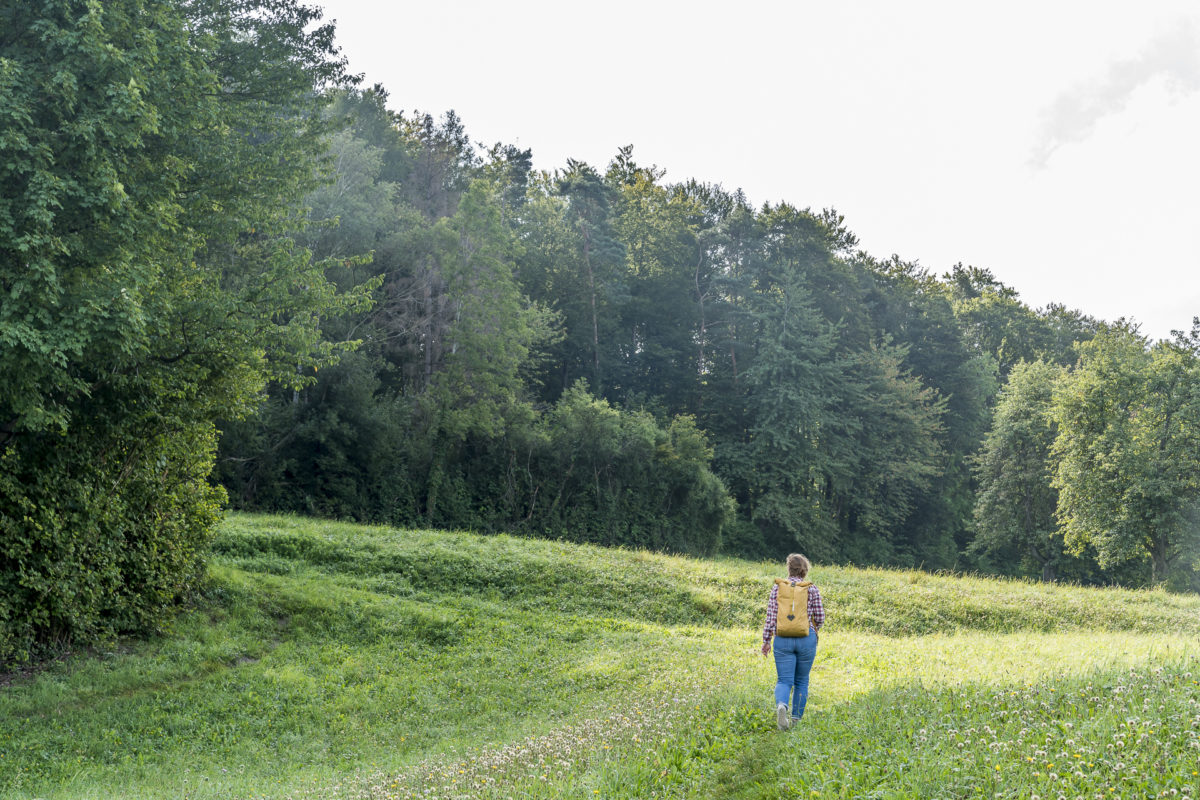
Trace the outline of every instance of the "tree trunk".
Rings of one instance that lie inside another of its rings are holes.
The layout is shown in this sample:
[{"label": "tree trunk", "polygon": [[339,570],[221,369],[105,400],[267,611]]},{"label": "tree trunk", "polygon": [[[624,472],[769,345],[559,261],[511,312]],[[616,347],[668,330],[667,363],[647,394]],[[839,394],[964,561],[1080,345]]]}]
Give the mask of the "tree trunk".
[{"label": "tree trunk", "polygon": [[1032,542],[1029,546],[1029,553],[1042,565],[1042,581],[1047,583],[1054,582],[1056,578],[1056,571],[1053,559],[1048,556],[1044,556]]},{"label": "tree trunk", "polygon": [[432,290],[432,272],[427,267],[423,290],[424,334],[424,389],[430,385],[433,371],[433,336],[434,320]]},{"label": "tree trunk", "polygon": [[593,269],[590,260],[590,236],[586,222],[581,220],[581,229],[584,239],[584,258],[588,278],[590,294],[590,304],[593,332],[593,377],[594,385],[591,390],[597,397],[602,393],[599,359],[598,330],[598,320],[596,304],[596,289]]},{"label": "tree trunk", "polygon": [[1151,543],[1152,577],[1153,582],[1157,583],[1165,580],[1170,570],[1169,543],[1169,538],[1164,534],[1154,538]]},{"label": "tree trunk", "polygon": [[697,261],[694,273],[694,285],[697,299],[699,316],[698,357],[698,375],[702,375],[705,370],[705,350],[706,326],[704,300],[705,296],[701,289],[700,282],[700,272],[703,261],[703,253]]}]

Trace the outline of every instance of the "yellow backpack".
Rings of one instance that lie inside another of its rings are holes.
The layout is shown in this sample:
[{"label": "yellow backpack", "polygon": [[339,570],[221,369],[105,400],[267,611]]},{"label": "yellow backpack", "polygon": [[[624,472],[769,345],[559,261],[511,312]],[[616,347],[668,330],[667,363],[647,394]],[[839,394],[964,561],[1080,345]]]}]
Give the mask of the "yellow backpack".
[{"label": "yellow backpack", "polygon": [[779,607],[775,633],[782,637],[804,637],[810,634],[810,623],[808,611],[808,587],[814,585],[809,581],[803,581],[793,585],[786,579],[778,578],[774,581],[778,588],[778,599]]}]

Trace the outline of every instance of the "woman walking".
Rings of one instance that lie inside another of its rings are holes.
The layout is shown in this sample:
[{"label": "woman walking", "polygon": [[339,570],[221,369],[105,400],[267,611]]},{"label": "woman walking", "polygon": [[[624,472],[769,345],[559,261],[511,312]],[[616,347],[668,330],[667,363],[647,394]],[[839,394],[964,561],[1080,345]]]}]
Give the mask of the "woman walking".
[{"label": "woman walking", "polygon": [[[818,640],[817,633],[826,619],[820,593],[816,586],[806,580],[810,567],[808,559],[800,554],[792,554],[787,557],[788,579],[775,579],[768,601],[766,621],[763,632],[762,653],[764,657],[771,651],[772,636],[775,640],[774,655],[777,672],[775,696],[778,729],[784,731],[797,723],[803,715],[808,695],[809,674],[815,657]],[[792,701],[789,720],[789,695]]]}]

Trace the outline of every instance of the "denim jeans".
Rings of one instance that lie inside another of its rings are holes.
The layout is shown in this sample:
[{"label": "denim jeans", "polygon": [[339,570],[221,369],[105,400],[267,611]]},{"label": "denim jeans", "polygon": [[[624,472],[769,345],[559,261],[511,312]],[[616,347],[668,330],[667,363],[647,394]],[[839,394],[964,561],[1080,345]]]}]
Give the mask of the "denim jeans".
[{"label": "denim jeans", "polygon": [[775,637],[773,651],[777,672],[777,683],[775,689],[775,704],[788,704],[789,696],[792,695],[791,712],[792,718],[798,720],[803,716],[808,694],[809,674],[815,658],[817,643],[817,632],[810,628],[810,634],[805,637]]}]

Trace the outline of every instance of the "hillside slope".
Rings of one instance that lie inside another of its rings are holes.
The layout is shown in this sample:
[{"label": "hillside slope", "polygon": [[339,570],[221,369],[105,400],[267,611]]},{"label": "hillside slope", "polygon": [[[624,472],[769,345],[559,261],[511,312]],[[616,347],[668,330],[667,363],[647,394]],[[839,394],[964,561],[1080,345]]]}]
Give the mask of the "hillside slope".
[{"label": "hillside slope", "polygon": [[[766,593],[779,566],[730,560],[709,561],[511,537],[375,528],[286,517],[231,515],[215,545],[210,585],[197,605],[159,638],[64,662],[6,687],[0,700],[0,797],[250,797],[605,796],[774,797],[802,774],[808,793],[853,797],[869,779],[905,795],[919,770],[875,776],[871,764],[855,765],[869,743],[896,754],[925,736],[957,715],[970,722],[973,697],[1010,705],[1013,720],[1051,696],[1126,675],[1158,672],[1163,689],[1137,689],[1144,701],[1166,692],[1190,710],[1200,699],[1187,677],[1200,635],[1200,598],[815,565],[829,614],[814,672],[809,724],[830,758],[845,765],[818,783],[780,744],[766,713],[774,671],[756,649]],[[1089,720],[1120,713],[1125,705],[1091,703]],[[1055,707],[1055,719],[1077,713]]]}]

